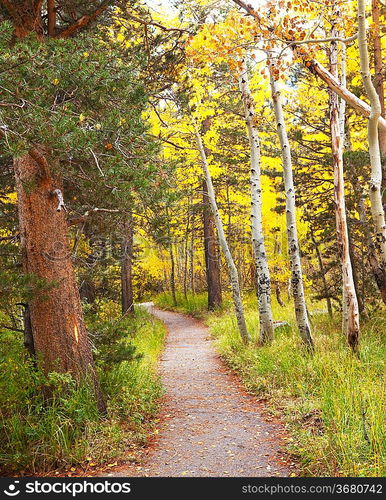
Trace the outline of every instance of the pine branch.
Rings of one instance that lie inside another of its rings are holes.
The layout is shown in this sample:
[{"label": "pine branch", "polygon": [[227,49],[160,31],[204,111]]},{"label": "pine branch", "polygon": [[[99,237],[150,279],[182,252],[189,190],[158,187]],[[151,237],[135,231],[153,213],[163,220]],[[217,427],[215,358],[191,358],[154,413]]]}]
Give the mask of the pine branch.
[{"label": "pine branch", "polygon": [[55,35],[54,34],[54,38],[69,38],[77,32],[88,27],[91,23],[104,13],[111,4],[115,3],[110,0],[106,0],[92,13],[88,15],[83,16],[77,20],[72,24],[60,32]]},{"label": "pine branch", "polygon": [[2,4],[3,5],[14,20],[18,20],[20,16],[19,17],[19,13],[16,7],[15,8],[9,0],[0,0],[0,4]]}]

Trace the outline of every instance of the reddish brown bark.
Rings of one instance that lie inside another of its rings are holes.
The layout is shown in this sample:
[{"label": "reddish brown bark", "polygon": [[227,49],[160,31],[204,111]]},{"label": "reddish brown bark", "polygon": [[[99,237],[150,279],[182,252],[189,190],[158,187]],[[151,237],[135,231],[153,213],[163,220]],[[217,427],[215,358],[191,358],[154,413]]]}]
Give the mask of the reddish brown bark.
[{"label": "reddish brown bark", "polygon": [[62,31],[56,32],[56,12],[54,0],[47,0],[47,31],[43,25],[42,13],[43,7],[43,0],[25,0],[16,6],[11,0],[0,0],[0,4],[4,6],[12,20],[14,27],[14,35],[15,39],[21,39],[31,33],[36,33],[40,39],[46,35],[53,36],[57,38],[68,38],[87,28],[106,11],[108,7],[114,4],[114,0],[106,0],[88,14],[82,16],[70,25],[65,27]]},{"label": "reddish brown bark", "polygon": [[[212,212],[208,193],[208,189],[205,178],[202,183],[203,199],[203,219],[204,241],[204,247],[206,271],[208,298],[208,310],[213,310],[222,305],[221,271],[220,264],[220,256],[215,221]],[[210,119],[205,119],[202,124],[202,132],[204,133],[210,129]],[[208,153],[204,147],[206,155]]]},{"label": "reddish brown bark", "polygon": [[53,36],[55,35],[56,27],[56,11],[55,0],[47,0],[47,13],[48,17],[47,26],[47,32],[49,36]]},{"label": "reddish brown bark", "polygon": [[[58,211],[58,198],[54,191],[61,188],[59,180],[54,177],[38,162],[29,154],[14,160],[19,217],[22,259],[24,272],[29,275],[33,275],[44,281],[46,289],[35,294],[29,305],[34,344],[36,353],[41,356],[45,372],[53,371],[70,372],[78,381],[89,375],[94,381],[99,409],[105,412],[105,406],[96,379],[91,348],[84,323],[80,299],[69,248],[68,229],[64,211]],[[35,158],[44,158],[44,153],[38,149]]]},{"label": "reddish brown bark", "polygon": [[133,286],[132,266],[133,262],[133,220],[131,215],[128,221],[124,226],[124,232],[122,244],[121,276],[121,293],[122,315],[134,313]]},{"label": "reddish brown bark", "polygon": [[176,286],[175,283],[175,261],[172,241],[170,241],[169,246],[169,251],[171,268],[170,275],[170,286],[172,295],[173,303],[174,306],[177,306]]},{"label": "reddish brown bark", "polygon": [[68,38],[72,36],[79,31],[86,28],[96,19],[105,12],[111,2],[112,1],[106,1],[102,5],[89,15],[85,15],[80,18],[67,28],[61,32],[56,35],[56,37],[61,38]]},{"label": "reddish brown bark", "polygon": [[206,270],[208,297],[208,310],[214,310],[222,304],[221,278],[220,271],[219,252],[214,219],[211,211],[209,202],[206,182],[203,180],[203,218],[204,240],[204,246]]},{"label": "reddish brown bark", "polygon": [[373,247],[370,247],[370,251],[368,255],[368,259],[373,275],[383,301],[386,305],[386,278],[384,269],[380,263],[375,251]]}]

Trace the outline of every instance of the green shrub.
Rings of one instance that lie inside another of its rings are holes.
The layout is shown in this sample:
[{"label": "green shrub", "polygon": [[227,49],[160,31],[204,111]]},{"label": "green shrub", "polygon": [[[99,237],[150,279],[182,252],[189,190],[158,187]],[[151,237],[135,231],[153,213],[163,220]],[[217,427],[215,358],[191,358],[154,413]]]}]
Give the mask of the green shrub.
[{"label": "green shrub", "polygon": [[[156,373],[156,360],[162,348],[165,333],[163,325],[143,310],[139,310],[133,317],[126,317],[122,322],[103,320],[99,331],[93,330],[98,373],[108,406],[108,417],[102,417],[98,414],[90,384],[78,384],[67,374],[51,373],[47,376],[30,361],[24,350],[20,333],[1,332],[2,340],[0,347],[0,368],[2,375],[0,382],[0,468],[3,472],[14,473],[22,471],[39,473],[86,463],[100,463],[116,459],[122,453],[144,442],[161,393],[160,382]],[[96,327],[97,321],[96,317],[90,319],[90,326]]]}]

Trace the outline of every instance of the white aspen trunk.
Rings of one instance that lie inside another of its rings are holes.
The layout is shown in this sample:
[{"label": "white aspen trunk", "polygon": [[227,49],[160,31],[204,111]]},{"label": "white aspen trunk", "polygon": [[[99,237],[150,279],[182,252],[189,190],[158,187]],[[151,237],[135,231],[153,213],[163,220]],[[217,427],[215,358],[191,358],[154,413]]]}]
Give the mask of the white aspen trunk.
[{"label": "white aspen trunk", "polygon": [[293,175],[291,151],[286,129],[279,87],[272,70],[273,69],[272,62],[268,61],[270,72],[270,82],[276,122],[282,153],[282,162],[285,192],[286,198],[286,221],[288,244],[288,250],[291,268],[291,288],[294,301],[295,310],[298,329],[302,340],[307,347],[312,350],[314,347],[305,298],[299,241],[298,240],[296,212],[296,196]]},{"label": "white aspen trunk", "polygon": [[378,136],[378,122],[381,116],[381,105],[379,97],[371,80],[366,29],[365,0],[358,0],[358,39],[362,80],[371,105],[371,111],[368,126],[368,134],[369,150],[371,166],[371,175],[369,195],[372,215],[376,231],[376,245],[379,256],[380,264],[384,274],[386,269],[386,230],[384,208],[383,208],[381,191],[382,177],[382,170],[381,157]]},{"label": "white aspen trunk", "polygon": [[264,344],[273,340],[274,334],[274,330],[271,306],[271,288],[270,275],[265,246],[262,219],[262,191],[261,187],[260,144],[258,133],[255,121],[255,114],[253,98],[250,93],[248,74],[245,62],[239,80],[239,84],[244,107],[245,119],[247,127],[250,147],[250,161],[251,207],[251,221],[252,243],[256,266],[258,305],[260,324],[260,343]]},{"label": "white aspen trunk", "polygon": [[[385,118],[385,102],[384,81],[385,79],[383,75],[384,69],[382,54],[381,20],[380,19],[382,9],[380,0],[371,0],[372,8],[372,27],[371,31],[374,54],[374,73],[375,73],[373,82],[380,100],[381,108],[381,116]],[[386,155],[386,132],[379,130],[379,141],[382,158]],[[382,186],[384,190],[386,186],[386,164],[383,158],[383,182]]]},{"label": "white aspen trunk", "polygon": [[[334,92],[330,91],[329,105],[331,138],[331,145],[333,162],[334,178],[334,190],[335,208],[337,240],[342,269],[342,286],[343,290],[342,313],[342,320],[343,332],[346,337],[347,341],[353,352],[358,352],[359,328],[359,309],[354,280],[349,248],[349,241],[346,212],[344,185],[343,143],[345,118],[344,113],[344,107],[339,106],[338,97]],[[329,55],[331,73],[337,78],[338,76],[338,45],[336,41],[331,43]],[[332,30],[331,37],[336,38],[340,35],[335,22]],[[334,17],[339,20],[339,7],[336,5],[334,9]]]},{"label": "white aspen trunk", "polygon": [[[340,97],[338,107],[339,123],[339,128],[341,140],[341,153],[342,155],[346,147],[345,142],[345,127],[346,105],[346,101]],[[346,87],[347,81],[347,73],[346,68],[347,64],[347,50],[345,42],[341,42],[340,45],[341,56],[340,61],[340,81],[343,86]],[[346,288],[344,285],[344,269],[342,268],[343,285],[342,286],[342,332],[347,335],[348,327],[348,310],[347,303]],[[337,96],[330,91],[330,113],[332,103],[335,103]],[[339,75],[337,69],[334,69],[330,58],[331,73],[338,78]],[[336,52],[335,65],[338,63],[337,45],[331,44],[331,51],[334,46]],[[339,230],[338,221],[336,221],[338,245],[339,245]],[[335,161],[334,163],[334,185],[337,186],[337,176],[335,176]],[[332,127],[331,131],[332,145],[333,143],[333,138]],[[344,184],[344,180],[343,171],[342,176],[343,186]],[[342,159],[342,168],[344,168],[344,164]],[[336,198],[334,203],[338,204]],[[344,187],[343,189],[343,197],[344,195]],[[338,168],[337,172],[338,174],[339,167]]]},{"label": "white aspen trunk", "polygon": [[244,343],[248,343],[250,339],[247,329],[245,319],[241,295],[239,281],[238,272],[227,242],[221,217],[217,205],[212,180],[204,147],[201,137],[195,126],[195,132],[197,147],[201,157],[203,170],[207,186],[208,196],[211,208],[215,221],[220,246],[224,254],[228,268],[236,317],[241,337]]},{"label": "white aspen trunk", "polygon": [[[339,123],[340,133],[342,144],[343,151],[346,147],[345,143],[346,139],[345,127],[346,107],[346,101],[342,98],[340,98],[339,105]],[[340,43],[341,60],[340,63],[340,79],[342,86],[346,87],[347,83],[347,49],[345,43]]]}]

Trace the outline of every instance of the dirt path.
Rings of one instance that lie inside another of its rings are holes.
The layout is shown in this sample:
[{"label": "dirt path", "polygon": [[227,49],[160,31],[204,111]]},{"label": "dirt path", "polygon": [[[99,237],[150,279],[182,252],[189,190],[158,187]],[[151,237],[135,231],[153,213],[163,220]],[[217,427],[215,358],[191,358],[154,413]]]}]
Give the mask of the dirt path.
[{"label": "dirt path", "polygon": [[184,315],[151,308],[151,312],[165,323],[169,333],[160,365],[161,374],[166,392],[162,421],[159,437],[142,464],[111,474],[122,476],[287,476],[290,470],[281,459],[279,450],[281,445],[278,426],[268,422],[262,417],[257,401],[243,391],[233,376],[229,374],[215,352],[207,330],[201,323]]}]

